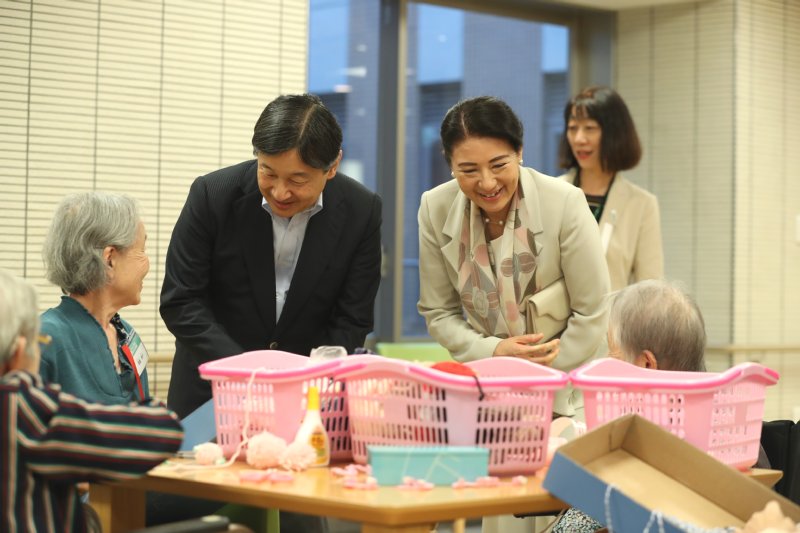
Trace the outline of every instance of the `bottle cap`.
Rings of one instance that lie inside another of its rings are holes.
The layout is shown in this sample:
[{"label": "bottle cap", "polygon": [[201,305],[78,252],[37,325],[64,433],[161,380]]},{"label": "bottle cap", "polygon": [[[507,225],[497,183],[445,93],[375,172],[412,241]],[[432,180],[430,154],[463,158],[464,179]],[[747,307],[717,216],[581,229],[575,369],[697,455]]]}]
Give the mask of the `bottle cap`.
[{"label": "bottle cap", "polygon": [[307,410],[319,410],[319,394],[318,390],[316,386],[309,386],[307,396]]}]

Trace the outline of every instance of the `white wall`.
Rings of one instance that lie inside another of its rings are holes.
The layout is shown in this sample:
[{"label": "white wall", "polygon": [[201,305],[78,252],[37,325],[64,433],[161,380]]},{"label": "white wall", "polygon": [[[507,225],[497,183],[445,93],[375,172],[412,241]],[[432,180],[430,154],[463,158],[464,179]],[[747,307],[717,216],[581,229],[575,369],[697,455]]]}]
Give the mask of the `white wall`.
[{"label": "white wall", "polygon": [[[800,181],[791,172],[800,165],[800,151],[791,144],[793,126],[800,121],[800,33],[800,5],[794,0],[711,0],[703,2],[620,11],[618,19],[616,86],[630,106],[641,135],[645,154],[642,163],[629,177],[656,193],[661,204],[667,277],[683,281],[698,300],[706,319],[710,344],[758,346],[784,344],[800,345],[800,246],[795,241],[795,218],[800,211]],[[736,360],[759,359],[782,373],[781,385],[769,390],[767,418],[794,417],[793,406],[800,406],[800,351],[767,355],[756,349]],[[728,359],[712,359],[711,366],[727,366]]]}]

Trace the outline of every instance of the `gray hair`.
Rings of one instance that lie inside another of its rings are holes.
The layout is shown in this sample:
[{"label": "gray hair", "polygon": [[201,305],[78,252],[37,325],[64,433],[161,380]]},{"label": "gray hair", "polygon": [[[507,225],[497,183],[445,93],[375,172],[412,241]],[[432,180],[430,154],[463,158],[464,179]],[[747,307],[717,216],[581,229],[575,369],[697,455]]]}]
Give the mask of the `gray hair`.
[{"label": "gray hair", "polygon": [[36,293],[32,285],[27,281],[12,274],[6,270],[0,269],[0,367],[8,362],[16,350],[16,340],[20,335],[27,339],[27,352],[29,356],[36,345],[39,330],[39,320]]},{"label": "gray hair", "polygon": [[130,196],[97,191],[69,195],[61,202],[54,216],[44,245],[43,254],[47,279],[66,293],[83,295],[103,287],[108,281],[106,264],[103,259],[103,250],[110,245],[123,252],[135,243],[140,217],[138,203]]},{"label": "gray hair", "polygon": [[644,280],[620,290],[612,304],[609,320],[609,330],[610,340],[627,360],[632,361],[644,350],[648,350],[654,354],[658,363],[658,368],[666,370],[705,371],[704,355],[706,339],[704,322],[700,311],[693,299],[683,290],[675,284],[660,280]]}]

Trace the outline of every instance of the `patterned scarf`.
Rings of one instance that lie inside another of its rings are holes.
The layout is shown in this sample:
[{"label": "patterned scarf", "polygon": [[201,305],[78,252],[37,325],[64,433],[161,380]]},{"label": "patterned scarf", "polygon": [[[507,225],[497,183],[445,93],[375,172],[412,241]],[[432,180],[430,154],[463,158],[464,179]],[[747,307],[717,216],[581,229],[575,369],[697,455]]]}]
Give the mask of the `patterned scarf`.
[{"label": "patterned scarf", "polygon": [[[491,244],[487,243],[485,234],[483,216],[477,205],[470,201],[466,201],[459,245],[459,292],[468,322],[483,334],[505,338],[524,334],[526,327],[524,297],[535,293],[535,272],[538,260],[532,251],[536,249],[533,234],[529,229],[529,218],[520,181],[517,190],[511,201],[508,219],[504,225],[499,257],[492,258]],[[493,265],[498,268],[499,279],[493,270]]]}]

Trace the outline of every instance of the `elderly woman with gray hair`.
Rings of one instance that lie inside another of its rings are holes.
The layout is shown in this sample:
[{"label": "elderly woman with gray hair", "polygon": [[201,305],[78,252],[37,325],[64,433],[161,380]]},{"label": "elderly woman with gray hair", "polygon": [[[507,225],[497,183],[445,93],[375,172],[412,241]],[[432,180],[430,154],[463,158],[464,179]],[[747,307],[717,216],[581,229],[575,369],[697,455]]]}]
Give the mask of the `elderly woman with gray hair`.
[{"label": "elderly woman with gray hair", "polygon": [[[675,284],[661,280],[643,280],[628,286],[619,291],[613,301],[609,315],[608,334],[609,356],[646,368],[673,371],[705,371],[704,355],[706,344],[706,335],[704,322],[701,312],[691,296]],[[605,531],[605,527],[577,509],[571,508],[555,523],[552,533],[591,533]],[[762,447],[756,467],[769,468],[769,462]]]},{"label": "elderly woman with gray hair", "polygon": [[612,304],[609,318],[608,333],[609,356],[623,360],[645,368],[681,371],[705,371],[704,355],[706,344],[706,335],[703,317],[694,300],[677,285],[661,280],[644,280],[629,286],[618,292]]},{"label": "elderly woman with gray hair", "polygon": [[137,202],[129,196],[94,191],[67,196],[56,210],[43,250],[47,279],[62,289],[63,295],[60,304],[42,314],[42,332],[52,337],[52,343],[42,353],[41,375],[47,381],[60,384],[63,390],[91,401],[109,404],[124,404],[149,398],[148,378],[146,369],[148,354],[134,328],[120,317],[119,312],[124,307],[140,303],[143,280],[149,269],[149,259],[145,250],[146,235]]}]

